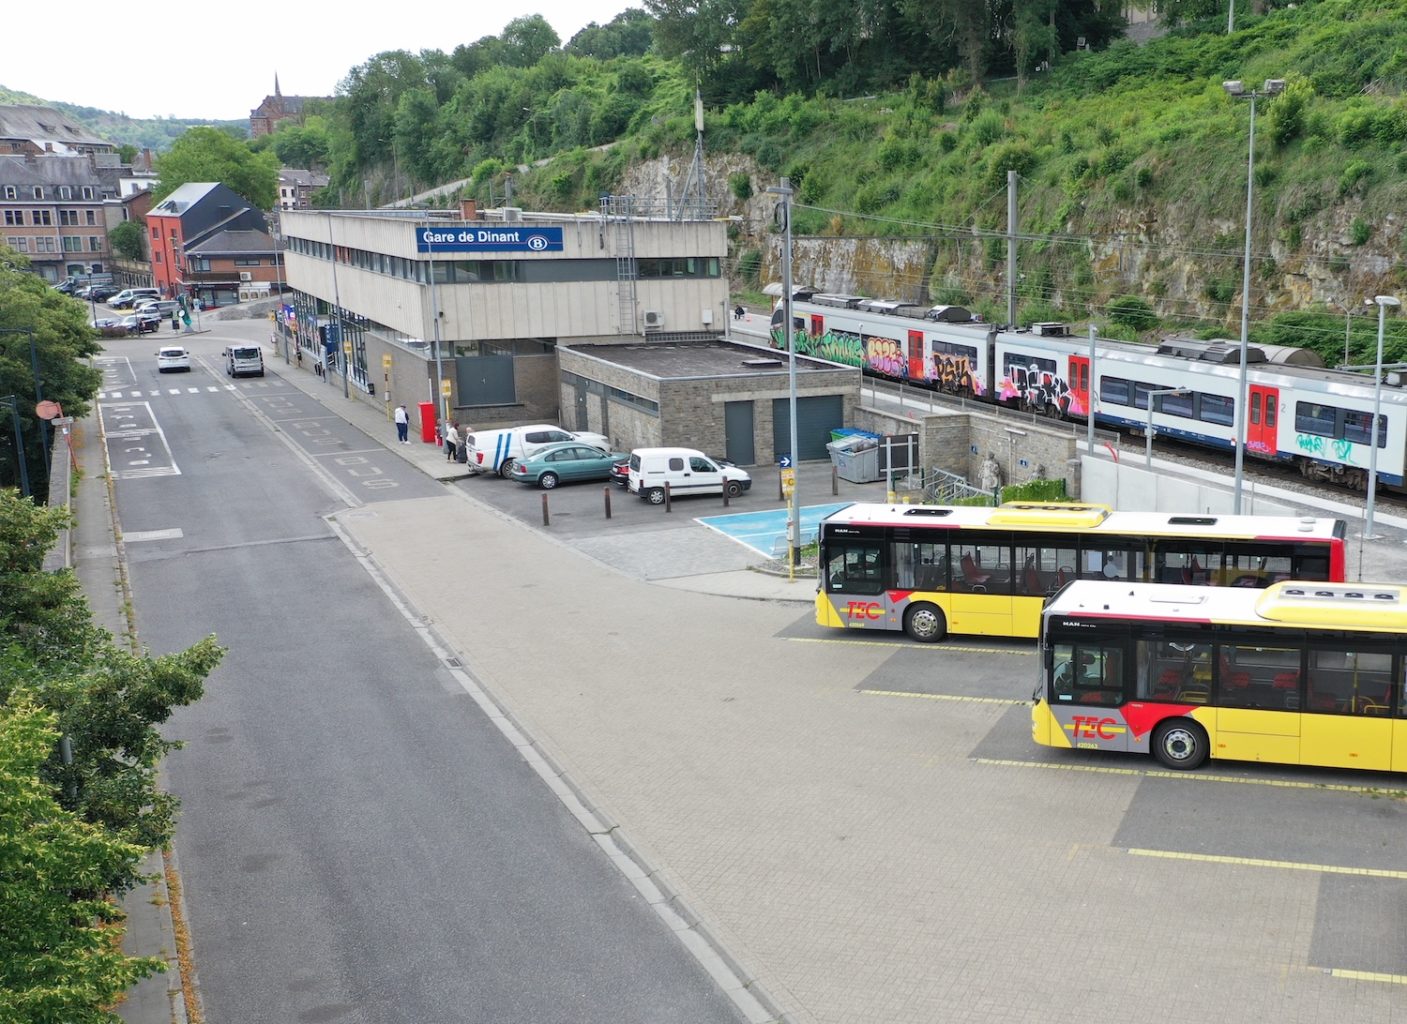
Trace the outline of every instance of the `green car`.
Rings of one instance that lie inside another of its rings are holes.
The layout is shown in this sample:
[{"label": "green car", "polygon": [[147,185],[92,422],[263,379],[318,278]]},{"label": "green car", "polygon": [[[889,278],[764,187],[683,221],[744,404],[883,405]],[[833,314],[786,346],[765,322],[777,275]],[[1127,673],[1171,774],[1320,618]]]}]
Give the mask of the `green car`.
[{"label": "green car", "polygon": [[530,459],[515,461],[509,475],[511,479],[524,483],[537,485],[545,489],[551,489],[564,482],[610,479],[612,466],[629,458],[629,453],[604,451],[581,443],[561,443],[541,450]]}]

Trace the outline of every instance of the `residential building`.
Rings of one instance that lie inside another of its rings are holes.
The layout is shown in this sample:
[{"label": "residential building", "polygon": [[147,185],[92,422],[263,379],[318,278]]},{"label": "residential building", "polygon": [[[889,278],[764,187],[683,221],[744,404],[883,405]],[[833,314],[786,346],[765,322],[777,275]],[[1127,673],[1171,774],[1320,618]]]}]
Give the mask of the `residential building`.
[{"label": "residential building", "polygon": [[53,108],[31,105],[0,105],[0,154],[38,155],[49,154],[68,155],[108,153],[115,154],[118,148],[112,143],[94,135],[67,115]]},{"label": "residential building", "polygon": [[104,200],[116,200],[115,182],[109,185],[94,163],[92,154],[73,152],[67,155],[40,154],[28,149],[18,155],[0,155],[0,217],[5,245],[29,257],[33,270],[52,284],[68,276],[105,271],[109,258]]},{"label": "residential building", "polygon": [[283,210],[304,210],[312,208],[312,193],[328,185],[330,179],[328,175],[310,171],[305,169],[284,168],[279,171],[279,190],[278,207]]},{"label": "residential building", "polygon": [[170,296],[186,294],[201,298],[206,305],[227,304],[238,300],[241,268],[252,275],[259,268],[259,280],[274,281],[282,272],[273,261],[278,257],[264,214],[222,183],[208,182],[184,184],[154,205],[146,216],[147,239],[154,285]]}]

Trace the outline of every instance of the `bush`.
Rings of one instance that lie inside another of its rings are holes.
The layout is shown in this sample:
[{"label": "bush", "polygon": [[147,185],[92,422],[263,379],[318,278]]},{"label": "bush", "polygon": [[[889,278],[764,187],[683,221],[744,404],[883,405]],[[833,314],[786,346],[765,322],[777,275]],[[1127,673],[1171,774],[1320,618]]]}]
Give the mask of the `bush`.
[{"label": "bush", "polygon": [[737,172],[729,176],[729,186],[732,193],[737,199],[745,202],[753,196],[753,190],[750,176],[745,172]]},{"label": "bush", "polygon": [[1114,322],[1126,325],[1140,332],[1152,329],[1158,325],[1159,318],[1148,302],[1136,296],[1126,295],[1112,300],[1106,308],[1109,319]]},{"label": "bush", "polygon": [[1362,160],[1353,160],[1346,165],[1339,178],[1339,193],[1342,197],[1351,191],[1363,180],[1372,176],[1373,170],[1372,165]]},{"label": "bush", "polygon": [[1001,489],[1001,502],[1017,501],[1030,502],[1056,502],[1068,500],[1066,480],[1062,479],[1039,479],[1006,486]]},{"label": "bush", "polygon": [[1371,229],[1368,223],[1362,217],[1356,217],[1350,227],[1350,236],[1352,244],[1356,246],[1362,246],[1368,241],[1371,235]]},{"label": "bush", "polygon": [[754,248],[743,252],[739,258],[737,271],[739,279],[746,284],[756,286],[759,282],[759,277],[762,261],[762,253]]},{"label": "bush", "polygon": [[994,143],[1003,137],[1006,133],[1006,127],[1001,115],[995,111],[987,110],[976,116],[972,121],[969,127],[970,136],[976,145],[985,147]]}]

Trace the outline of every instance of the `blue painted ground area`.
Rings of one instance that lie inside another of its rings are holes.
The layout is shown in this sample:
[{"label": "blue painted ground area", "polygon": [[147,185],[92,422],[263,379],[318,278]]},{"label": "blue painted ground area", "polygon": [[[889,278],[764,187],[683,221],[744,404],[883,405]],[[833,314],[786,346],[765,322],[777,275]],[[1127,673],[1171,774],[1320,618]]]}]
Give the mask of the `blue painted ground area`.
[{"label": "blue painted ground area", "polygon": [[[772,557],[776,551],[784,550],[787,531],[787,509],[776,509],[701,518],[697,520],[701,524],[741,543],[767,557]],[[811,542],[814,538],[820,521],[837,510],[847,507],[854,502],[841,502],[829,504],[802,507],[800,532],[803,545]]]}]

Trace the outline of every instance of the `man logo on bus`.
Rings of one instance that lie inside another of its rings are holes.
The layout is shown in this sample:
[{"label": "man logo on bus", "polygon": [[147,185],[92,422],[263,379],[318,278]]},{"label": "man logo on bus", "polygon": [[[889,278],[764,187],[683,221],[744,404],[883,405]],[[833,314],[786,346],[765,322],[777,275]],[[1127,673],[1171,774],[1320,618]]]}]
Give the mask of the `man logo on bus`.
[{"label": "man logo on bus", "polygon": [[1090,738],[1097,738],[1103,740],[1112,740],[1123,732],[1115,718],[1110,717],[1088,716],[1081,715],[1073,717],[1070,724],[1064,727],[1072,733],[1072,738],[1076,740]]},{"label": "man logo on bus", "polygon": [[849,601],[846,608],[847,617],[852,620],[859,619],[877,620],[883,617],[881,605],[875,602]]}]

